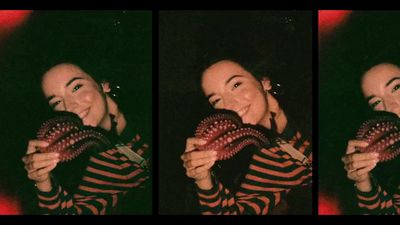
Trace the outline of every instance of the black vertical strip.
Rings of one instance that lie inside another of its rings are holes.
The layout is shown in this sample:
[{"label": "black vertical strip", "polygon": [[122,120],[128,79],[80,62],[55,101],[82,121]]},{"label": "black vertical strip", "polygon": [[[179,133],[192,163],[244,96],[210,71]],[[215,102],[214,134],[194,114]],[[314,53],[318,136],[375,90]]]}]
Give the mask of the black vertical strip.
[{"label": "black vertical strip", "polygon": [[312,127],[313,127],[312,131],[313,165],[313,186],[312,184],[313,192],[313,215],[318,217],[318,195],[319,191],[318,169],[318,160],[319,140],[318,133],[319,103],[319,78],[318,80],[319,72],[319,67],[318,56],[319,51],[318,18],[318,9],[314,3],[312,10],[312,56],[312,80],[313,84],[312,95]]},{"label": "black vertical strip", "polygon": [[159,13],[157,9],[152,9],[152,25],[153,23],[152,32],[153,42],[152,50],[153,54],[152,57],[153,61],[152,64],[153,72],[152,70],[153,77],[152,84],[152,91],[153,95],[152,97],[153,101],[152,105],[153,119],[152,123],[153,131],[153,152],[152,156],[153,156],[152,170],[153,180],[152,178],[153,189],[152,193],[153,193],[152,199],[153,205],[153,216],[158,215],[159,209],[159,153],[158,155],[159,147],[159,92],[159,68],[159,31]]}]

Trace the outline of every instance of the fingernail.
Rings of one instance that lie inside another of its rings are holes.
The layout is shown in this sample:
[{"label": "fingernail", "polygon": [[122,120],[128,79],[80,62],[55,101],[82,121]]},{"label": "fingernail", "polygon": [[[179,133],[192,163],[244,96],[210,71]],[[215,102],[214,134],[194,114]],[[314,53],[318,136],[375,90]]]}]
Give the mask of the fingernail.
[{"label": "fingernail", "polygon": [[213,151],[212,153],[215,157],[217,155],[217,151]]},{"label": "fingernail", "polygon": [[208,142],[202,139],[200,140],[200,144],[206,144]]},{"label": "fingernail", "polygon": [[378,157],[379,155],[379,153],[374,153],[374,157]]}]

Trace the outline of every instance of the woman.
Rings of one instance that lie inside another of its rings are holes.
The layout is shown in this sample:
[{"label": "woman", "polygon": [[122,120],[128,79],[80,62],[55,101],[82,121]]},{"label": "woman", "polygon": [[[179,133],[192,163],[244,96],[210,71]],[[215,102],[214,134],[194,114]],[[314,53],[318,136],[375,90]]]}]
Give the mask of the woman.
[{"label": "woman", "polygon": [[[197,147],[206,143],[202,139],[191,137],[187,139],[185,152],[181,157],[187,176],[194,179],[197,186],[197,191],[202,214],[266,214],[271,213],[293,188],[311,184],[312,172],[310,164],[312,157],[310,142],[302,137],[300,133],[288,126],[288,118],[275,97],[270,94],[271,88],[271,82],[266,76],[259,80],[254,77],[261,74],[253,74],[237,62],[229,59],[223,59],[210,64],[202,73],[201,82],[202,89],[210,104],[216,109],[222,109],[231,110],[237,113],[245,123],[262,126],[267,129],[274,130],[282,140],[286,140],[289,144],[279,144],[275,141],[267,148],[255,151],[251,156],[248,168],[244,168],[247,172],[235,187],[226,188],[225,183],[221,182],[222,178],[213,173],[212,168],[217,159],[215,151],[196,151]],[[311,197],[307,200],[311,203]]]},{"label": "woman", "polygon": [[[400,212],[398,209],[400,199],[397,184],[395,190],[391,191],[385,190],[378,182],[378,178],[382,179],[382,177],[372,176],[372,170],[377,166],[379,153],[359,153],[356,148],[369,146],[367,142],[356,140],[350,140],[347,145],[346,154],[342,159],[348,178],[355,182],[356,192],[358,200],[358,205],[364,213],[375,214],[399,214]],[[400,68],[394,64],[386,63],[382,63],[374,66],[364,73],[361,80],[361,88],[364,96],[371,108],[376,111],[383,111],[393,113],[400,117]]]},{"label": "woman", "polygon": [[[127,155],[123,154],[118,147],[103,152],[90,155],[87,163],[83,167],[84,173],[76,189],[67,190],[58,182],[61,177],[51,176],[59,161],[58,153],[39,153],[38,148],[48,146],[47,142],[30,139],[26,153],[22,160],[25,164],[25,168],[28,173],[28,178],[34,181],[37,188],[37,193],[39,201],[39,206],[45,214],[97,214],[120,213],[117,209],[121,201],[136,188],[142,186],[149,177],[146,169],[137,162],[129,160]],[[140,136],[134,133],[130,133],[131,129],[125,114],[121,112],[117,104],[109,95],[111,90],[108,83],[99,84],[88,74],[76,65],[68,63],[62,63],[51,68],[43,75],[41,85],[43,93],[49,104],[54,111],[67,111],[78,115],[85,126],[99,127],[113,134],[117,135],[120,140],[139,154],[143,154],[147,148],[147,144],[139,145]]]}]

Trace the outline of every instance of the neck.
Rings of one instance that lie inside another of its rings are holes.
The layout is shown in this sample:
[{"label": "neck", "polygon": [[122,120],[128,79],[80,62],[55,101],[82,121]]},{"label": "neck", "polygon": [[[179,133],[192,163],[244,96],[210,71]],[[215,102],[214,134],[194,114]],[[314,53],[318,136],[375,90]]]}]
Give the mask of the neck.
[{"label": "neck", "polygon": [[261,122],[260,124],[269,129],[271,129],[271,124],[270,120],[272,117],[271,112],[275,113],[275,117],[274,118],[276,123],[277,129],[277,133],[281,134],[284,130],[287,124],[287,118],[285,114],[285,113],[280,106],[276,98],[274,98],[271,94],[267,93],[267,97],[268,109],[265,118]]},{"label": "neck", "polygon": [[283,110],[281,108],[278,112],[274,112],[276,113],[275,117],[275,121],[277,126],[277,131],[280,135],[282,133],[285,128],[287,124],[287,118]]},{"label": "neck", "polygon": [[[118,106],[114,100],[112,99],[107,95],[106,98],[108,109],[108,113],[114,115],[114,120],[117,124],[116,130],[118,135],[120,135],[123,131],[125,128],[127,123],[123,113],[119,110]],[[110,130],[111,128],[111,121],[109,116],[107,115],[106,115],[108,119],[107,118],[106,126],[105,126],[107,130]]]}]

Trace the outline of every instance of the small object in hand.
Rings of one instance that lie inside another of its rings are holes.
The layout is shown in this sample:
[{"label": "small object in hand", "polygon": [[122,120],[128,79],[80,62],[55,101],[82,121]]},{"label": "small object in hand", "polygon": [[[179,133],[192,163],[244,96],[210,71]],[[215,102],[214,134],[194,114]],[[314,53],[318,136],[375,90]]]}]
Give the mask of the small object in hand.
[{"label": "small object in hand", "polygon": [[56,152],[60,154],[59,158],[61,162],[72,160],[85,151],[94,148],[100,150],[112,147],[111,143],[107,137],[103,134],[99,128],[84,126],[81,119],[75,114],[68,112],[57,112],[55,117],[49,119],[42,124],[37,133],[37,140],[45,141],[50,144],[46,147],[39,147],[40,152]]},{"label": "small object in hand", "polygon": [[361,140],[367,142],[369,145],[366,147],[362,147],[358,148],[359,151],[364,152],[375,152],[379,153],[379,161],[383,162],[391,160],[397,157],[400,153],[400,122],[399,118],[395,115],[386,115],[373,118],[366,121],[361,125],[358,131],[356,136],[357,140]]},{"label": "small object in hand", "polygon": [[217,113],[209,116],[204,119],[199,123],[195,132],[195,137],[205,140],[207,143],[197,148],[200,150],[213,150],[217,151],[218,160],[224,160],[229,159],[245,147],[249,145],[254,145],[260,148],[269,145],[270,142],[266,136],[254,126],[246,124],[243,124],[241,118],[234,112],[226,110],[219,110]]}]

